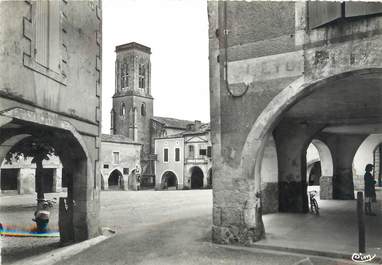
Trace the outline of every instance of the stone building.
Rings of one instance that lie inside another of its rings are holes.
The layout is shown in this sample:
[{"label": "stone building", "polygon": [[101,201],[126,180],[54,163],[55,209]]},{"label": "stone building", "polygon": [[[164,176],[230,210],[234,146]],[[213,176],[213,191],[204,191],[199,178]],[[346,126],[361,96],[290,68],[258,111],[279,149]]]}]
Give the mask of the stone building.
[{"label": "stone building", "polygon": [[[12,163],[8,163],[4,160],[1,165],[0,172],[1,170],[1,183],[0,190],[2,193],[15,194],[32,194],[36,192],[35,185],[36,185],[35,178],[36,165],[32,161],[32,157],[25,160],[22,158],[17,161],[12,161]],[[43,189],[44,193],[59,192],[66,190],[66,183],[62,179],[62,164],[58,156],[50,156],[48,160],[43,160],[43,171],[44,187]]]},{"label": "stone building", "polygon": [[63,175],[67,176],[68,185],[67,197],[60,199],[59,222],[61,241],[81,241],[98,235],[100,230],[99,219],[99,198],[101,182],[99,167],[99,156],[101,120],[101,6],[99,1],[27,1],[0,1],[0,161],[4,160],[5,155],[16,148],[22,142],[39,139],[44,141],[55,149],[63,167]]},{"label": "stone building", "polygon": [[261,2],[208,2],[209,24],[210,89],[211,115],[211,138],[213,149],[214,184],[213,189],[213,241],[221,243],[250,243],[264,237],[263,210],[302,213],[308,212],[306,151],[310,143],[317,144],[319,152],[330,154],[332,164],[327,161],[320,161],[330,168],[321,171],[320,185],[330,199],[354,199],[353,162],[357,150],[369,135],[381,133],[382,91],[381,87],[382,45],[382,4],[359,2]]},{"label": "stone building", "polygon": [[140,161],[142,148],[142,144],[133,141],[125,136],[119,135],[110,135],[102,134],[101,139],[101,160],[100,158],[102,180],[101,178],[101,186],[103,190],[113,189],[122,190],[136,190],[136,177],[141,171]]},{"label": "stone building", "polygon": [[[140,156],[141,174],[141,181],[143,186],[149,187],[160,186],[160,182],[156,182],[156,176],[155,161],[157,157],[154,150],[154,144],[155,138],[175,135],[186,131],[188,126],[194,122],[172,118],[153,116],[153,106],[154,100],[151,94],[151,64],[150,60],[151,48],[135,42],[129,43],[117,46],[115,50],[116,54],[115,73],[115,93],[113,96],[113,107],[111,111],[111,135],[121,135],[127,137],[132,141],[142,144],[142,152]],[[183,180],[178,180],[180,186]]]},{"label": "stone building", "polygon": [[178,189],[186,188],[197,189],[211,187],[212,185],[211,153],[210,130],[209,124],[201,124],[199,120],[192,124],[188,124],[188,129],[184,132],[172,135],[165,135],[155,139],[155,153],[157,158],[155,162],[156,189],[161,189],[170,187],[174,187]]}]

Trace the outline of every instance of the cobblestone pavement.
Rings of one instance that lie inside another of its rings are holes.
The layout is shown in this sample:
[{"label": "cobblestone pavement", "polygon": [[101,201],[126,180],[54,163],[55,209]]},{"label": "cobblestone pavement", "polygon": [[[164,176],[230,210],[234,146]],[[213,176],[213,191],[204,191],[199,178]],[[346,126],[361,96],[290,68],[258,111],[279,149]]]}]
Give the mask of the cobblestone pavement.
[{"label": "cobblestone pavement", "polygon": [[[173,264],[267,264],[271,265],[324,264],[332,265],[353,264],[348,262],[300,255],[283,254],[278,252],[241,249],[232,249],[212,244],[210,238],[212,203],[212,190],[194,190],[192,191],[143,191],[137,192],[127,191],[106,191],[101,193],[101,220],[103,226],[117,231],[116,235],[68,259],[57,264],[58,265],[78,264],[85,265],[111,264],[115,265],[124,264],[140,264],[144,265]],[[52,243],[47,241],[39,247],[52,247]],[[22,195],[18,201],[25,200]],[[30,219],[29,213],[24,215]],[[25,250],[28,249],[26,245],[24,240]]]}]

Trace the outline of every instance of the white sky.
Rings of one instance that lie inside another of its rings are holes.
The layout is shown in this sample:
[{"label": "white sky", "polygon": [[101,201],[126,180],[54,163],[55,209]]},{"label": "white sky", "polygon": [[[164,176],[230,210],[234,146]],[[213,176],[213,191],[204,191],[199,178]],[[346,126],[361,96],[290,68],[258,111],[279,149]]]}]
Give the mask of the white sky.
[{"label": "white sky", "polygon": [[114,82],[115,46],[134,41],[150,47],[152,52],[151,58],[152,72],[152,95],[154,99],[154,115],[207,122],[209,121],[209,81],[208,58],[208,33],[207,0],[105,0],[102,1],[103,9],[103,84],[102,133],[109,133],[110,127],[110,113],[112,105],[112,98],[115,88]]}]

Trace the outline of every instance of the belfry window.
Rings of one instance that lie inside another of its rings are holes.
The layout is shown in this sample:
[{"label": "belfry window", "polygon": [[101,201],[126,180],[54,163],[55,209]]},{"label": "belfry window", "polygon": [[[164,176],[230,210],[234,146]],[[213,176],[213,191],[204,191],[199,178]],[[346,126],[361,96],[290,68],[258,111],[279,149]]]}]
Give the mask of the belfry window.
[{"label": "belfry window", "polygon": [[128,64],[124,62],[123,64],[122,62],[120,75],[121,83],[121,89],[128,88],[129,84],[129,81]]},{"label": "belfry window", "polygon": [[121,104],[120,114],[121,116],[125,116],[126,114],[126,107],[124,103]]},{"label": "belfry window", "polygon": [[142,103],[141,108],[141,116],[146,116],[146,107],[145,103]]},{"label": "belfry window", "polygon": [[144,89],[145,87],[145,77],[146,73],[145,73],[146,71],[145,66],[144,64],[140,64],[139,67],[139,88],[140,88]]}]

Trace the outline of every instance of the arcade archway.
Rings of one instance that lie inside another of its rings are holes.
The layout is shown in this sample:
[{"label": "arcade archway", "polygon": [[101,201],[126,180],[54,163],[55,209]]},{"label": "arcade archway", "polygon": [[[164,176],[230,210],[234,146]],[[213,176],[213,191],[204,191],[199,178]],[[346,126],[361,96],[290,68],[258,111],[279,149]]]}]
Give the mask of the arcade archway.
[{"label": "arcade archway", "polygon": [[174,188],[177,189],[178,187],[178,181],[177,177],[174,172],[170,171],[165,171],[167,172],[163,173],[161,180],[161,183],[162,189]]},{"label": "arcade archway", "polygon": [[203,187],[204,175],[202,170],[197,166],[195,166],[190,169],[191,181],[191,189],[202,189]]},{"label": "arcade archway", "polygon": [[[308,212],[308,199],[306,193],[306,175],[306,157],[303,153],[307,145],[315,138],[324,139],[332,152],[334,164],[333,177],[333,197],[341,199],[354,199],[354,191],[351,162],[359,145],[370,131],[370,126],[362,126],[366,123],[371,124],[381,123],[380,117],[372,114],[382,112],[381,106],[378,102],[382,96],[382,92],[378,87],[382,82],[379,77],[381,70],[377,69],[368,69],[338,74],[327,78],[311,81],[304,77],[295,81],[277,95],[257,118],[247,138],[241,157],[241,166],[242,174],[248,181],[252,180],[254,185],[249,185],[248,194],[259,194],[261,190],[261,163],[264,150],[267,140],[272,134],[275,138],[278,152],[278,171],[280,211],[295,212]],[[256,218],[244,220],[250,226],[255,226],[260,233],[264,229],[261,216],[261,210],[255,206],[250,213],[245,213]],[[254,203],[257,197],[248,196],[247,204]],[[356,106],[364,105],[363,111],[359,111]]]},{"label": "arcade archway", "polygon": [[[66,121],[61,120],[56,116],[50,120],[49,117],[53,114],[47,113],[43,118],[34,112],[22,109],[14,109],[4,112],[0,116],[0,161],[3,161],[7,153],[17,149],[19,145],[39,139],[43,139],[44,142],[54,148],[65,170],[67,189],[67,197],[60,198],[59,209],[59,222],[61,242],[78,241],[82,241],[98,233],[98,218],[86,219],[90,205],[88,201],[88,193],[94,190],[87,187],[94,187],[96,179],[93,177],[95,167],[92,161],[89,157],[85,142],[82,137],[71,124]],[[94,216],[98,216],[98,212],[93,212]],[[75,201],[76,207],[73,206]]]},{"label": "arcade archway", "polygon": [[108,181],[108,189],[111,190],[119,190],[123,188],[123,176],[121,172],[119,170],[115,169],[109,174]]}]

